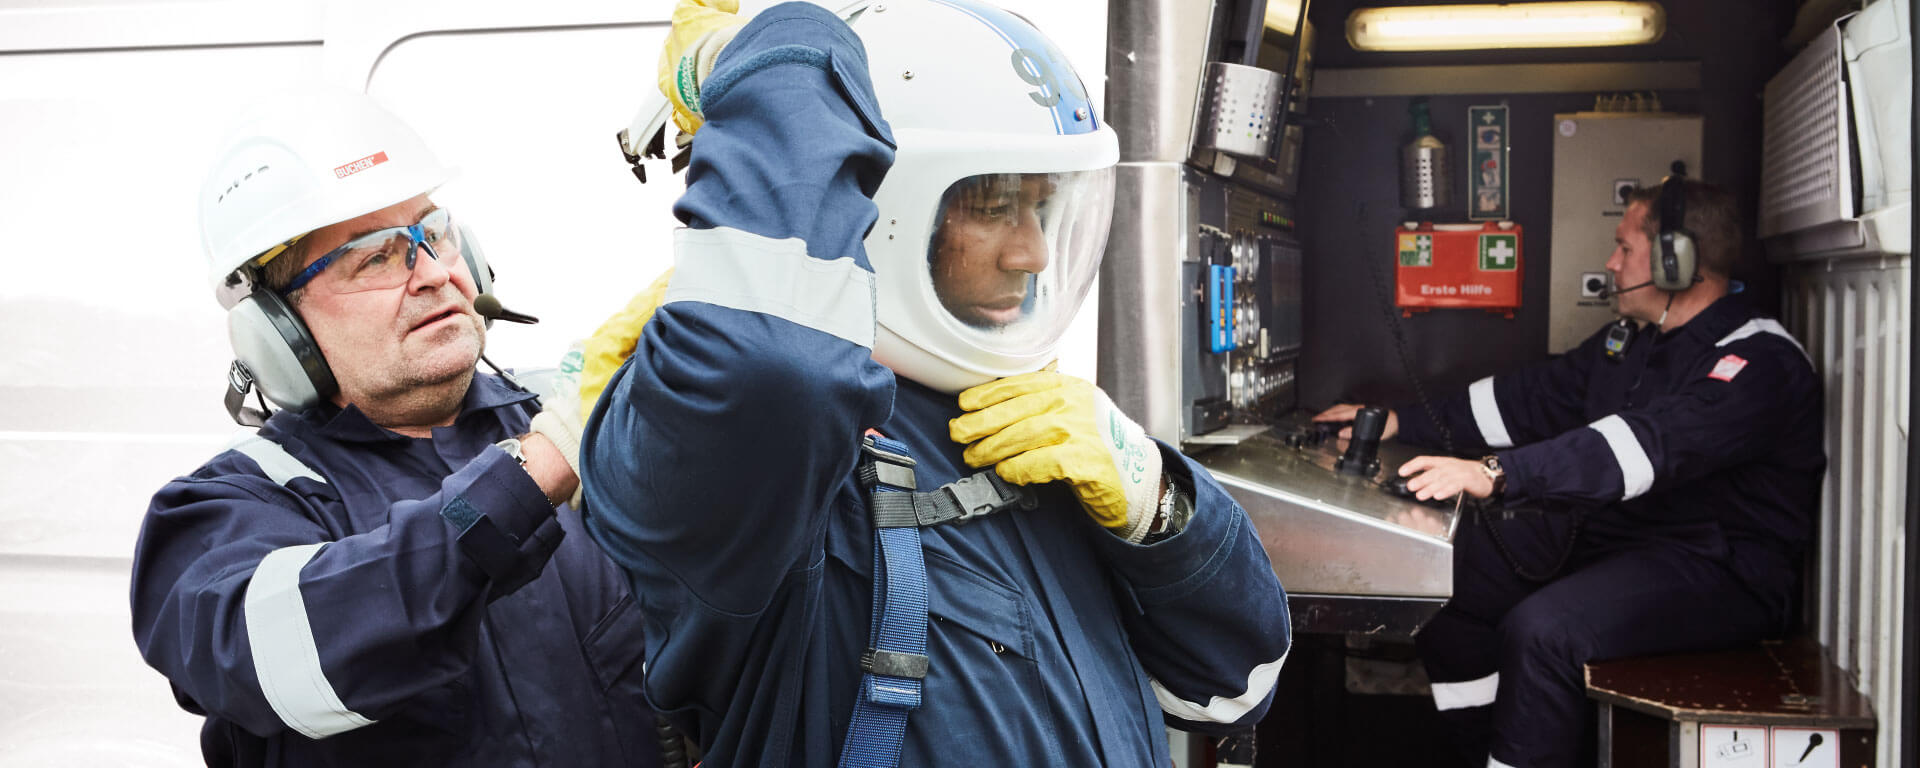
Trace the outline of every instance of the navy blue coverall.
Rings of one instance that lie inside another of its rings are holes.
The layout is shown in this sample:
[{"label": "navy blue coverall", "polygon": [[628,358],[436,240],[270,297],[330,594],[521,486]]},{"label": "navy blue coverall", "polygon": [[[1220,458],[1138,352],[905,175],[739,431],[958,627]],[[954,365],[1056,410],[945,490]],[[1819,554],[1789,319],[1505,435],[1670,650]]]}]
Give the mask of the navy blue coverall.
[{"label": "navy blue coverall", "polygon": [[[631,577],[647,618],[648,700],[704,745],[706,766],[832,766],[838,758],[854,706],[871,614],[872,530],[854,470],[867,427],[909,445],[923,491],[971,473],[947,433],[957,399],[900,379],[872,359],[875,288],[862,240],[877,215],[871,196],[892,163],[892,138],[876,109],[863,48],[845,24],[814,5],[786,4],[761,13],[726,47],[701,95],[707,121],[693,147],[672,285],[630,360],[612,380],[588,425],[582,460],[589,530]],[[1264,715],[1290,641],[1285,597],[1246,514],[1197,466],[1162,445],[1164,465],[1197,505],[1184,530],[1149,547],[1130,544],[1095,524],[1063,486],[1042,486],[1040,508],[922,529],[930,599],[927,640],[931,665],[920,706],[908,718],[901,765],[1161,767],[1168,758],[1163,721],[1201,730],[1250,725]]]},{"label": "navy blue coverall", "polygon": [[[1723,297],[1677,330],[1639,329],[1618,359],[1607,359],[1604,329],[1564,355],[1537,366],[1476,381],[1462,394],[1435,403],[1458,451],[1494,451],[1507,475],[1506,502],[1537,510],[1487,514],[1459,529],[1455,543],[1454,596],[1417,638],[1441,713],[1457,727],[1469,756],[1490,755],[1490,765],[1530,767],[1575,764],[1589,713],[1582,668],[1589,660],[1728,647],[1781,633],[1792,621],[1800,562],[1811,535],[1825,463],[1820,386],[1806,354],[1777,322],[1757,315],[1738,294]],[[1418,404],[1398,409],[1402,441],[1435,448],[1444,442],[1432,419]]]},{"label": "navy blue coverall", "polygon": [[[136,549],[132,583],[133,632],[144,658],[170,680],[180,706],[207,717],[202,733],[203,756],[213,766],[657,766],[660,750],[640,689],[642,624],[621,573],[593,546],[570,507],[554,510],[531,477],[494,443],[528,430],[533,398],[492,376],[476,375],[454,425],[435,429],[430,440],[402,436],[375,425],[357,409],[323,405],[305,412],[281,411],[258,433],[155,494]],[[457,538],[472,525],[492,525],[519,540],[556,525],[567,532],[554,550],[524,552],[515,581],[537,576],[506,595]]]}]

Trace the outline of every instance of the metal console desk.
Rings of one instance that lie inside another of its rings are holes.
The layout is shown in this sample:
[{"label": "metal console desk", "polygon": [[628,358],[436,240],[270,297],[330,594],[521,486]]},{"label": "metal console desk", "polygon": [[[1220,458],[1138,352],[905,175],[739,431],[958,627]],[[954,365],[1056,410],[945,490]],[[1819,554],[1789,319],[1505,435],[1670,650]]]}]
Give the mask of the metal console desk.
[{"label": "metal console desk", "polygon": [[1333,469],[1347,442],[1329,436],[1315,441],[1306,414],[1293,414],[1281,423],[1228,445],[1187,445],[1188,451],[1219,480],[1248,512],[1290,600],[1295,632],[1354,633],[1404,637],[1421,627],[1452,593],[1452,534],[1460,515],[1455,505],[1433,505],[1390,494],[1380,482],[1393,479],[1398,466],[1421,452],[1391,441],[1383,441],[1379,448],[1380,470],[1370,476],[1342,474]]}]

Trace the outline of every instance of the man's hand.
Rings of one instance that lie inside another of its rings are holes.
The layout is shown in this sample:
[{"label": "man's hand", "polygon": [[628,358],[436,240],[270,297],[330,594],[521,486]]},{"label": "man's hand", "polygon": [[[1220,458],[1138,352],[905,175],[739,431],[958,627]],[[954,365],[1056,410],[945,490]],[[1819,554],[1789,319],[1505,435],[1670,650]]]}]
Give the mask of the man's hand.
[{"label": "man's hand", "polygon": [[969,412],[949,422],[951,439],[968,446],[962,457],[972,467],[994,466],[999,475],[1012,484],[1029,485],[1063,480],[1068,482],[1087,513],[1098,523],[1131,542],[1141,541],[1157,510],[1162,489],[1161,457],[1158,449],[1141,428],[1122,415],[1106,395],[1088,381],[1050,371],[1042,371],[1000,379],[961,392],[958,405]]},{"label": "man's hand", "polygon": [[[1366,406],[1362,404],[1353,404],[1341,403],[1333,406],[1312,417],[1313,422],[1351,423],[1355,418],[1358,411]],[[1382,439],[1392,438],[1398,432],[1398,420],[1395,411],[1388,409]],[[1341,439],[1351,439],[1353,429],[1349,426],[1341,429],[1337,436]]]},{"label": "man's hand", "polygon": [[[521,439],[522,456],[525,460],[524,468],[540,487],[550,503],[556,506],[576,499],[580,483],[575,467],[561,448],[555,445],[546,434],[536,431]],[[573,454],[577,457],[577,437]]]},{"label": "man's hand", "polygon": [[[555,504],[570,502],[579,507],[578,453],[583,426],[579,397],[582,362],[581,342],[575,342],[563,357],[553,377],[551,391],[542,401],[542,410],[532,419],[530,439],[522,439],[522,451],[526,461],[525,467]],[[536,442],[549,461],[536,469],[534,454]],[[563,488],[565,493],[556,496],[556,491]]]},{"label": "man's hand", "polygon": [[1484,465],[1477,461],[1436,456],[1419,456],[1403,464],[1398,471],[1399,476],[1411,478],[1406,486],[1419,500],[1446,499],[1463,492],[1477,499],[1485,499],[1493,493],[1494,484]]},{"label": "man's hand", "polygon": [[673,119],[683,134],[692,135],[705,123],[699,88],[711,71],[720,52],[746,22],[738,13],[738,0],[680,0],[672,15],[672,25],[659,60],[657,80],[661,91],[674,105]]}]

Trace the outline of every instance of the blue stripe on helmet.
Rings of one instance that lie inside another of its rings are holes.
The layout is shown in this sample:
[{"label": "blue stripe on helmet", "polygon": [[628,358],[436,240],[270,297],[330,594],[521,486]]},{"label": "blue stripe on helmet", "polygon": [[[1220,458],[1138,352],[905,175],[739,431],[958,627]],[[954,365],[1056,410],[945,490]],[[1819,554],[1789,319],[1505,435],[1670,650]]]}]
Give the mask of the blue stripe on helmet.
[{"label": "blue stripe on helmet", "polygon": [[935,3],[952,8],[983,23],[1010,47],[1009,62],[1033,88],[1028,95],[1038,107],[1049,109],[1056,132],[1061,135],[1092,133],[1098,129],[1098,118],[1084,86],[1066,57],[1032,25],[1008,11],[971,0],[929,0]]}]

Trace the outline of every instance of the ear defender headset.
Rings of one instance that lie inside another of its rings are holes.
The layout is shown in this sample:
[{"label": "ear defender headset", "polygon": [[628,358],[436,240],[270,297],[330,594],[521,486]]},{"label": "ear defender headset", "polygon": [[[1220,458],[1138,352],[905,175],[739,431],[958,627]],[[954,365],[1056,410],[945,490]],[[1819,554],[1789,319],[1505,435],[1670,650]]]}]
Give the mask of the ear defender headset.
[{"label": "ear defender headset", "polygon": [[1658,201],[1660,217],[1660,231],[1651,256],[1651,276],[1654,286],[1662,291],[1677,292],[1685,290],[1698,281],[1697,268],[1697,253],[1692,232],[1685,227],[1685,162],[1676,160],[1671,166],[1672,174],[1663,180]]},{"label": "ear defender headset", "polygon": [[[276,291],[257,282],[258,268],[253,268],[248,278],[229,277],[229,288],[248,291],[228,311],[229,339],[237,357],[229,371],[229,388],[225,400],[230,415],[240,424],[260,427],[268,414],[264,409],[244,408],[245,393],[256,385],[263,397],[288,410],[307,409],[338,393],[338,383],[313,336],[290,303]],[[462,255],[479,295],[491,293],[493,273],[480,247],[464,224],[456,223]]]}]

